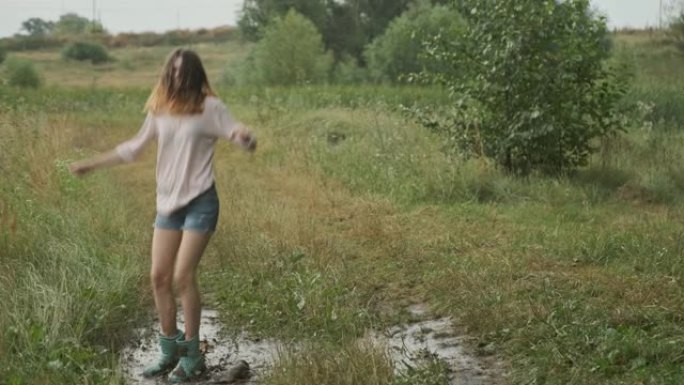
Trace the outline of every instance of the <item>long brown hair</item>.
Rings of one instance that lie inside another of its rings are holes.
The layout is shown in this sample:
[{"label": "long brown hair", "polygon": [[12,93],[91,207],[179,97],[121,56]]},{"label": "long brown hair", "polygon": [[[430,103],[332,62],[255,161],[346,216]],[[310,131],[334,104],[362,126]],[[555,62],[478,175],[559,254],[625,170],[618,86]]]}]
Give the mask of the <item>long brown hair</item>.
[{"label": "long brown hair", "polygon": [[[170,54],[163,68],[159,79],[146,103],[145,110],[155,113],[166,112],[173,114],[196,114],[203,112],[203,104],[207,95],[216,96],[211,88],[205,70],[199,57],[195,51],[178,48]],[[174,65],[179,56],[182,60],[176,76]]]}]

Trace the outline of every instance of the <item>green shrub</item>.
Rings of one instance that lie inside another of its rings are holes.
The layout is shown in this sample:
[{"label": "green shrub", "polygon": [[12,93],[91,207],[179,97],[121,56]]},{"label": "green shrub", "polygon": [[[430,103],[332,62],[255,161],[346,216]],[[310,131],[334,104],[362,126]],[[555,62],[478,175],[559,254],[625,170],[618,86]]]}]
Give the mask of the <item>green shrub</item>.
[{"label": "green shrub", "polygon": [[265,30],[263,38],[257,43],[254,52],[254,70],[260,82],[271,85],[291,85],[295,84],[324,82],[327,78],[332,62],[332,57],[325,52],[321,35],[312,22],[297,12],[291,10],[282,18],[275,19]]},{"label": "green shrub", "polygon": [[375,80],[388,80],[392,82],[399,82],[403,80],[401,76],[420,72],[424,69],[432,73],[438,73],[455,71],[455,67],[443,65],[424,54],[425,48],[424,44],[427,40],[439,35],[445,40],[454,41],[460,38],[465,27],[463,19],[457,11],[451,7],[441,5],[433,6],[428,2],[409,10],[390,23],[385,33],[373,41],[365,50],[365,54],[370,72]]},{"label": "green shrub", "polygon": [[368,73],[367,69],[360,67],[355,58],[345,55],[335,64],[332,74],[332,82],[339,84],[357,84],[362,83],[368,79]]},{"label": "green shrub", "polygon": [[220,79],[220,84],[224,86],[241,86],[258,84],[263,82],[260,77],[260,75],[255,69],[255,65],[254,50],[247,57],[242,60],[231,61],[226,67],[223,72]]},{"label": "green shrub", "polygon": [[6,49],[4,47],[0,46],[0,65],[6,59],[7,53]]},{"label": "green shrub", "polygon": [[62,54],[63,58],[69,60],[86,61],[90,61],[94,64],[104,63],[111,60],[104,46],[95,43],[85,42],[75,42],[69,44],[63,49]]},{"label": "green shrub", "polygon": [[6,64],[6,75],[8,84],[12,86],[26,88],[37,88],[43,83],[40,75],[34,66],[32,62],[26,60],[16,59],[9,59]]},{"label": "green shrub", "polygon": [[610,53],[609,36],[604,18],[593,15],[589,7],[589,0],[523,0],[512,2],[489,0],[465,0],[454,4],[461,13],[468,19],[464,38],[458,41],[435,39],[430,47],[434,60],[463,69],[464,75],[429,74],[427,78],[447,85],[455,105],[446,124],[432,124],[432,128],[442,133],[450,146],[492,158],[509,172],[527,174],[536,170],[556,175],[586,164],[593,150],[592,142],[595,138],[606,137],[620,129],[621,120],[616,107],[627,86],[619,71],[605,65]]}]

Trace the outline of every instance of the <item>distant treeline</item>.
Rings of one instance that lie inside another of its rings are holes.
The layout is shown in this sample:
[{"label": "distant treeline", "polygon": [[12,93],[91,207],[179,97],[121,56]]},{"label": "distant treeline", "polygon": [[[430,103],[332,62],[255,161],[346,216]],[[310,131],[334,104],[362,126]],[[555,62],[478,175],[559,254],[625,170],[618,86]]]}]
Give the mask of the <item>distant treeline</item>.
[{"label": "distant treeline", "polygon": [[53,35],[16,35],[12,37],[0,39],[0,44],[9,51],[29,50],[49,48],[59,48],[71,42],[85,40],[99,43],[107,47],[112,48],[131,46],[138,46],[147,47],[161,45],[183,45],[207,42],[214,42],[227,41],[235,38],[238,32],[236,27],[225,26],[209,29],[187,30],[174,30],[161,33],[150,32],[134,33],[121,33],[114,35],[103,33]]}]

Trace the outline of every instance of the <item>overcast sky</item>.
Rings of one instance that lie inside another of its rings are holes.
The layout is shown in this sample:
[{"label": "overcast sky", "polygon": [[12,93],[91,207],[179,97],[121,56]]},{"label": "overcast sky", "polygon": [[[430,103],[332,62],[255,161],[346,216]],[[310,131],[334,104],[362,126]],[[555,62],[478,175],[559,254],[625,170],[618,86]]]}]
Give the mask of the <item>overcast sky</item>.
[{"label": "overcast sky", "polygon": [[[208,28],[224,25],[235,25],[243,0],[87,0],[0,0],[0,37],[10,36],[20,31],[22,21],[36,16],[47,20],[57,20],[60,15],[71,11],[90,19],[93,15],[93,3],[95,6],[95,15],[111,33],[123,32],[160,31],[179,28],[190,29],[203,27]],[[641,27],[658,25],[660,0],[592,0],[593,4],[608,16],[611,27]],[[664,4],[674,0],[663,0]]]}]

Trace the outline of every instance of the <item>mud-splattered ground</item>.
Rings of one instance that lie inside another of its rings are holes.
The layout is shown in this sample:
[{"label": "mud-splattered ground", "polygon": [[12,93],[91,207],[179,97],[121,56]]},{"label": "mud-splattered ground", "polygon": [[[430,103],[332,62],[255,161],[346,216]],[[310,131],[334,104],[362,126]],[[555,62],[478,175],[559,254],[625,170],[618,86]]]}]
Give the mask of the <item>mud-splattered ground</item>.
[{"label": "mud-splattered ground", "polygon": [[[230,383],[253,384],[259,383],[259,379],[272,365],[278,352],[279,346],[275,340],[249,338],[247,335],[241,335],[234,338],[227,338],[220,335],[220,327],[216,312],[212,310],[203,310],[201,319],[200,332],[201,348],[205,355],[208,371],[205,376],[193,383],[200,384],[215,384]],[[148,366],[152,365],[158,357],[158,348],[155,334],[151,336],[149,331],[159,330],[156,324],[150,326],[139,339],[136,345],[128,347],[123,353],[122,359],[127,383],[133,385],[144,385],[167,384],[166,378],[146,379],[141,376],[141,372]],[[249,365],[251,377],[249,381],[232,381],[235,370],[243,359]],[[182,314],[179,314],[179,327],[182,327]]]},{"label": "mud-splattered ground", "polygon": [[408,309],[411,314],[420,321],[408,324],[395,326],[381,332],[370,332],[367,338],[374,343],[385,347],[397,373],[419,367],[428,360],[442,360],[449,369],[450,384],[455,385],[492,385],[499,384],[504,374],[501,365],[493,359],[484,360],[469,353],[467,349],[467,336],[457,335],[452,320],[448,318],[430,319],[425,305],[415,305]]},{"label": "mud-splattered ground", "polygon": [[[455,334],[454,326],[450,318],[430,319],[426,306],[417,305],[408,309],[419,322],[395,326],[383,331],[373,331],[368,333],[364,341],[385,347],[398,375],[408,369],[420,367],[429,358],[443,361],[449,369],[450,381],[452,385],[494,385],[502,383],[503,371],[500,364],[491,358],[485,360],[468,353],[466,346],[467,337]],[[193,383],[198,384],[259,384],[262,377],[274,363],[282,344],[275,340],[251,338],[245,334],[231,338],[221,337],[220,326],[215,310],[203,310],[200,337],[208,368],[206,375]],[[151,385],[168,383],[164,377],[150,380],[142,378],[140,374],[144,368],[154,363],[158,353],[156,338],[150,331],[157,330],[157,325],[150,325],[134,346],[130,346],[123,352],[122,359],[127,383],[133,385]],[[250,379],[239,381],[235,373],[244,374],[244,363],[240,361],[245,361],[249,366]],[[182,326],[182,315],[178,316]]]}]

